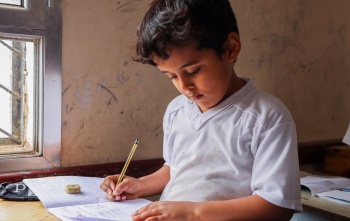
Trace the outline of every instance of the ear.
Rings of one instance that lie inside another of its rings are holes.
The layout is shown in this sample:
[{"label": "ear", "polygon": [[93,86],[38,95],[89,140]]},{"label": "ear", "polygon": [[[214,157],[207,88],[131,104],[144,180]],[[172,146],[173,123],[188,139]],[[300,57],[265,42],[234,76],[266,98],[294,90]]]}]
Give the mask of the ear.
[{"label": "ear", "polygon": [[226,41],[224,44],[224,53],[227,57],[230,62],[235,62],[241,49],[241,43],[238,34],[234,32],[230,32],[232,33],[229,33]]}]

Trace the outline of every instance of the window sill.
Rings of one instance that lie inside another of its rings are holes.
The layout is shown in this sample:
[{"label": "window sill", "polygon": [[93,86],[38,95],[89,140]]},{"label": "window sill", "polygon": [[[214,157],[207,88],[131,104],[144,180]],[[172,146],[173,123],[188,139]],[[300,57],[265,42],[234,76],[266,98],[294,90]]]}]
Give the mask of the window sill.
[{"label": "window sill", "polygon": [[[111,163],[92,165],[80,166],[57,168],[51,169],[35,170],[18,172],[8,173],[0,173],[0,183],[5,182],[13,183],[20,182],[24,179],[29,178],[35,178],[53,176],[66,176],[70,175],[81,176],[104,177],[110,175],[120,173],[124,165],[124,162],[119,162],[115,163]],[[153,159],[147,160],[134,161],[130,163],[127,173],[127,175],[135,177],[140,177],[154,172],[163,166],[165,160],[161,159]]]}]

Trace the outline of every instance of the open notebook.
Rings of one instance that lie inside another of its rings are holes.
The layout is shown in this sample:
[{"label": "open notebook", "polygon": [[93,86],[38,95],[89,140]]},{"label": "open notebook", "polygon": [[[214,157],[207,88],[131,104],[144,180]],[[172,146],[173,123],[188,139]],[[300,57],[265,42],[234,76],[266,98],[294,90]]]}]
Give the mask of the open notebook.
[{"label": "open notebook", "polygon": [[311,194],[322,198],[334,201],[340,203],[344,203],[350,205],[350,179],[342,177],[331,177],[309,176],[305,176],[300,179],[301,183],[301,186],[307,187],[311,192]]},{"label": "open notebook", "polygon": [[[131,220],[131,213],[140,208],[152,202],[145,199],[138,199],[119,202],[109,202],[106,198],[106,193],[102,191],[99,187],[104,178],[75,176],[58,176],[56,177],[52,177],[28,179],[24,179],[23,181],[38,197],[48,211],[59,218],[65,221],[69,221],[86,220],[90,221],[94,220],[113,220],[118,221]],[[70,184],[79,184],[81,188],[81,193],[75,194],[67,194],[65,191],[65,187]]]}]

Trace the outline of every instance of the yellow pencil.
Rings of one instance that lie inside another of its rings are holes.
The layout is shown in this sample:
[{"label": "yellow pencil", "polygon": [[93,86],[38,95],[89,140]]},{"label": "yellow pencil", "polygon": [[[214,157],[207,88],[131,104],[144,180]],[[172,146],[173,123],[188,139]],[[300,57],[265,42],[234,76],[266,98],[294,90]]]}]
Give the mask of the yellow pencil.
[{"label": "yellow pencil", "polygon": [[[134,153],[136,149],[138,144],[139,144],[139,140],[137,139],[136,139],[132,148],[127,159],[127,161],[126,161],[121,173],[118,178],[116,185],[118,185],[123,179],[126,171],[132,158]],[[113,197],[114,197],[114,193],[112,193],[110,200],[111,202]]]}]

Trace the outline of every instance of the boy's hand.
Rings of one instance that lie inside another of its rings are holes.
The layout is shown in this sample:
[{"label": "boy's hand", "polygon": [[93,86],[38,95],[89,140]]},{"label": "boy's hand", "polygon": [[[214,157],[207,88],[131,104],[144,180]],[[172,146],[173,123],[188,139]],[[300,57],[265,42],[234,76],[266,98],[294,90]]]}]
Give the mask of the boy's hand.
[{"label": "boy's hand", "polygon": [[[125,176],[122,182],[117,186],[116,185],[119,175],[110,175],[112,176],[107,176],[104,180],[100,185],[101,189],[106,192],[106,198],[113,201],[117,201],[129,199],[134,199],[138,198],[141,184],[139,180],[135,178],[131,177]],[[114,196],[111,200],[112,192]]]},{"label": "boy's hand", "polygon": [[161,201],[163,202],[158,201],[150,204],[136,211],[132,215],[133,221],[146,221],[150,220],[165,221],[171,220],[172,221],[176,221],[195,220],[194,215],[194,211],[195,203],[191,202],[171,202]]}]

